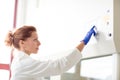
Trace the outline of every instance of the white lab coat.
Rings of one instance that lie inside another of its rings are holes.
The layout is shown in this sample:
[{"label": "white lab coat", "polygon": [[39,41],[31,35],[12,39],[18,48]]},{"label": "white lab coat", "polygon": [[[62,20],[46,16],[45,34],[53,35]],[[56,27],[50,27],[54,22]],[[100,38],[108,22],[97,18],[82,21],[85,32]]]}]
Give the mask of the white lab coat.
[{"label": "white lab coat", "polygon": [[71,51],[73,52],[70,52],[70,54],[60,59],[52,61],[51,60],[43,62],[43,61],[36,60],[31,57],[23,52],[19,51],[21,52],[19,52],[15,55],[11,65],[11,69],[12,73],[11,80],[44,80],[43,77],[46,77],[56,75],[62,74],[64,72],[68,70],[73,66],[80,61],[82,55],[81,55],[80,51],[76,48]]}]

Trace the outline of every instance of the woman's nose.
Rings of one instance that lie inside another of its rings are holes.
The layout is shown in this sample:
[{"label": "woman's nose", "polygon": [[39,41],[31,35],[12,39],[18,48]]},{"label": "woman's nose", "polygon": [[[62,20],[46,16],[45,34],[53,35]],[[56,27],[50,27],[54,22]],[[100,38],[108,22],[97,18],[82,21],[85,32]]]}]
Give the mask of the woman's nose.
[{"label": "woman's nose", "polygon": [[41,45],[41,43],[42,42],[38,41],[38,45]]}]

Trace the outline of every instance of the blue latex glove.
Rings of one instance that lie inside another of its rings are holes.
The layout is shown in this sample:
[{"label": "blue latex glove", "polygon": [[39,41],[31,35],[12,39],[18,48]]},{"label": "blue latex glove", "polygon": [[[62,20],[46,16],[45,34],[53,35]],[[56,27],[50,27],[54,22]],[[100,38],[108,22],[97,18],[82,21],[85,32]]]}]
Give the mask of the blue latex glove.
[{"label": "blue latex glove", "polygon": [[85,44],[86,45],[89,41],[93,33],[94,37],[97,33],[96,33],[94,28],[96,27],[94,26],[89,30],[91,31],[88,31],[84,39],[82,40]]}]

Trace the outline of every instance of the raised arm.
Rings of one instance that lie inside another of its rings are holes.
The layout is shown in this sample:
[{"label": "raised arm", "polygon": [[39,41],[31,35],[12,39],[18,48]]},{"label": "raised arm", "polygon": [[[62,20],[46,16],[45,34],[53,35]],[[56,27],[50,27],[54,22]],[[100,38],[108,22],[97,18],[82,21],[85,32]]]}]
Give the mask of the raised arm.
[{"label": "raised arm", "polygon": [[87,33],[83,40],[82,40],[80,44],[78,44],[76,48],[81,52],[83,49],[86,44],[87,46],[87,44],[91,38],[92,34],[95,36],[97,33],[95,30],[96,27],[94,25]]}]

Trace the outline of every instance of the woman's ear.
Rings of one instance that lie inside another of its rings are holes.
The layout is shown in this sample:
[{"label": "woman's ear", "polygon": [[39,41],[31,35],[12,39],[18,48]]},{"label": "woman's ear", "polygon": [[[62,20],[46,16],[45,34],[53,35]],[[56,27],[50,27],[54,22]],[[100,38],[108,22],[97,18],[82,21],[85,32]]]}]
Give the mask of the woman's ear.
[{"label": "woman's ear", "polygon": [[24,42],[25,41],[21,40],[19,42],[20,47],[23,47]]},{"label": "woman's ear", "polygon": [[19,49],[23,51],[25,51],[25,46],[26,48],[25,41],[24,40],[20,40],[19,42],[19,46],[20,48]]}]

